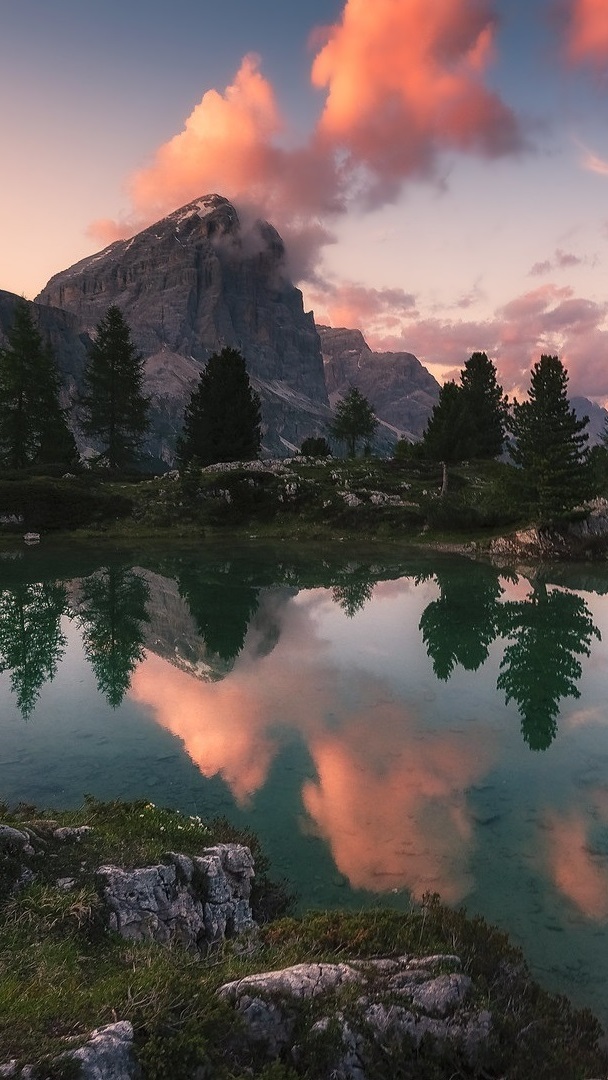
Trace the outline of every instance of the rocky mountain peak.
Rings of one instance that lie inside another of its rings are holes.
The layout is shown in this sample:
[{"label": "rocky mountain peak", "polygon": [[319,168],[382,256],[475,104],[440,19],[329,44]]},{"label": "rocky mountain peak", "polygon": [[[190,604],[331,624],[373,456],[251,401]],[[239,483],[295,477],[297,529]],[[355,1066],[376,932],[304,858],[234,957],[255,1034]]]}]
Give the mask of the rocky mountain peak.
[{"label": "rocky mountain peak", "polygon": [[422,436],[433,408],[438,399],[440,388],[436,380],[414,355],[408,352],[372,352],[360,330],[318,326],[324,363],[325,377],[330,401],[333,405],[354,384],[369,401],[391,440],[404,435],[412,440]]}]

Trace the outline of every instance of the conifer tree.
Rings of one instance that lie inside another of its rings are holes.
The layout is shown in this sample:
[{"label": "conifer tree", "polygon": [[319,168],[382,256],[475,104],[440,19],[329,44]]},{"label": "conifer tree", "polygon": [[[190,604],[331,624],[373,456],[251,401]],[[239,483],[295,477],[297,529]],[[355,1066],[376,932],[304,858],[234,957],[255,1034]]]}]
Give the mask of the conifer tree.
[{"label": "conifer tree", "polygon": [[75,442],[67,422],[66,410],[61,407],[59,396],[61,381],[50,347],[45,345],[31,315],[30,308],[23,299],[16,304],[14,322],[8,334],[8,345],[0,351],[0,462],[6,466],[18,469],[32,465],[52,462],[71,467],[78,459]]},{"label": "conifer tree", "polygon": [[261,444],[261,420],[259,395],[251,386],[244,359],[238,350],[226,347],[210,357],[185,410],[183,431],[177,442],[177,455],[180,467],[193,463],[205,466],[221,462],[248,461],[258,457]]},{"label": "conifer tree", "polygon": [[438,401],[432,412],[422,439],[421,452],[425,458],[449,464],[461,461],[466,455],[466,430],[462,388],[450,380],[441,387]]},{"label": "conifer tree", "polygon": [[352,386],[345,396],[339,401],[336,407],[333,421],[329,425],[330,434],[335,438],[345,443],[349,457],[355,457],[358,443],[363,439],[367,440],[372,437],[377,426],[377,420],[374,414],[372,406],[356,386]]},{"label": "conifer tree", "polygon": [[578,419],[568,400],[567,392],[568,376],[558,356],[542,355],[540,361],[532,369],[528,401],[514,404],[509,426],[514,439],[510,454],[515,464],[521,466],[530,504],[537,513],[542,524],[549,524],[564,516],[588,495],[592,479],[586,443],[589,436],[583,432],[589,418]]},{"label": "conifer tree", "polygon": [[505,439],[506,399],[500,386],[497,381],[495,365],[488,358],[486,352],[474,352],[466,363],[460,374],[461,386],[461,401],[464,412],[464,425],[467,433],[464,448],[466,458],[489,459],[498,457],[502,451]]},{"label": "conifer tree", "polygon": [[132,341],[129,327],[118,306],[111,306],[96,328],[96,338],[90,350],[89,362],[84,375],[85,391],[80,400],[83,411],[82,430],[103,446],[99,456],[112,469],[124,468],[133,463],[149,425],[148,417],[149,399],[143,393],[144,364]]}]

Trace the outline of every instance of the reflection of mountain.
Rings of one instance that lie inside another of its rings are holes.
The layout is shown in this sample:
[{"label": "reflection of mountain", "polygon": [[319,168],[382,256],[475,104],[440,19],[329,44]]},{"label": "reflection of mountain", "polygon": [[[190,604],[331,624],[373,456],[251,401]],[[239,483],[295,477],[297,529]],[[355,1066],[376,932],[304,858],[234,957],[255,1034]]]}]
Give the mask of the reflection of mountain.
[{"label": "reflection of mountain", "polygon": [[189,565],[187,573],[180,569],[179,580],[144,570],[139,571],[147,584],[149,595],[147,606],[148,620],[144,642],[146,648],[197,679],[212,682],[223,680],[233,668],[235,660],[247,641],[248,654],[259,656],[271,651],[278,639],[277,608],[297,591],[292,589],[254,589],[249,584],[232,580],[227,574],[225,584],[206,574],[203,566],[192,570]]}]

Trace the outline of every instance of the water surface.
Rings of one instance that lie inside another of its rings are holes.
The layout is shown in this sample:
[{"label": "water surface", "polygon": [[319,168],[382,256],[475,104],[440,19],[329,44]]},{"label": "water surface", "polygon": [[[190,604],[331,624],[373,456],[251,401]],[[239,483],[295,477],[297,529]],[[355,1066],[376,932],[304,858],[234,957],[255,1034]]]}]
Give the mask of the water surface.
[{"label": "water surface", "polygon": [[275,869],[293,883],[303,907],[406,906],[429,891],[488,916],[511,933],[546,986],[566,992],[608,1021],[608,574],[601,568],[554,567],[525,576],[462,560],[420,555],[367,559],[327,556],[323,561],[250,552],[139,554],[136,560],[92,552],[57,555],[31,550],[0,560],[0,798],[46,806],[77,806],[87,792],[101,798],[138,796],[204,816],[223,814],[258,831]]}]

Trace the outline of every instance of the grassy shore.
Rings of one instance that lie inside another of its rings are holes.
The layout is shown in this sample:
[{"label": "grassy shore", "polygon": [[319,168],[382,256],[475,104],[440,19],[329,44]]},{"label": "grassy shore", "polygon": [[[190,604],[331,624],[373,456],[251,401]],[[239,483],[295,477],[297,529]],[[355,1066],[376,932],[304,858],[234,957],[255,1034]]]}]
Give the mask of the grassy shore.
[{"label": "grassy shore", "polygon": [[[39,1076],[56,1078],[69,1076],[69,1067],[49,1064],[71,1038],[81,1042],[91,1029],[120,1018],[134,1023],[136,1048],[147,1080],[186,1080],[196,1074],[226,1080],[257,1078],[268,1080],[321,1080],[325,1075],[323,1061],[305,1057],[297,1067],[279,1059],[270,1065],[245,1047],[234,1011],[218,999],[216,989],[227,980],[304,961],[338,961],[364,957],[458,953],[475,986],[475,1006],[490,1009],[494,1019],[490,1046],[482,1060],[468,1067],[462,1060],[451,1074],[439,1069],[432,1045],[421,1045],[413,1073],[386,1047],[386,1059],[377,1077],[410,1077],[434,1080],[447,1076],[526,1080],[582,1080],[608,1074],[608,1058],[598,1049],[599,1025],[587,1011],[576,1012],[564,998],[546,994],[531,977],[520,952],[483,920],[446,908],[433,896],[406,913],[376,910],[363,913],[311,912],[298,920],[285,914],[289,892],[269,880],[267,865],[254,835],[237,833],[226,821],[205,822],[142,802],[105,804],[89,799],[80,811],[41,813],[32,807],[2,808],[1,821],[21,829],[26,823],[44,842],[44,856],[36,858],[36,880],[15,892],[13,881],[22,868],[5,857],[0,882],[0,1064],[10,1058],[40,1065]],[[252,904],[261,929],[249,942],[226,942],[201,959],[174,947],[127,942],[105,928],[93,875],[100,864],[113,863],[127,867],[158,862],[166,850],[195,854],[216,841],[236,840],[250,844],[256,859],[256,889]],[[91,825],[91,831],[78,844],[53,843],[52,832],[57,825]],[[56,884],[65,876],[75,879],[67,891]],[[348,1013],[348,997],[340,1005]]]}]

